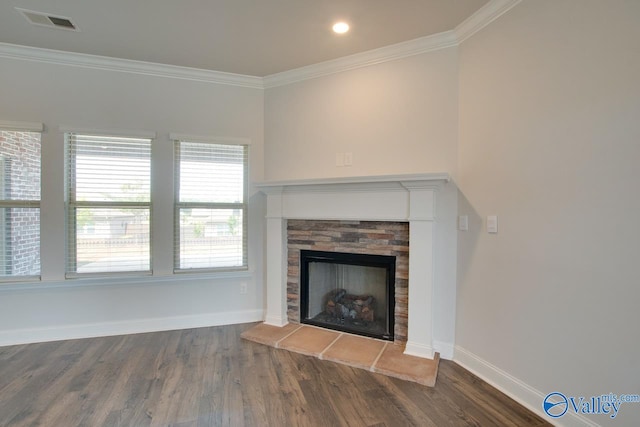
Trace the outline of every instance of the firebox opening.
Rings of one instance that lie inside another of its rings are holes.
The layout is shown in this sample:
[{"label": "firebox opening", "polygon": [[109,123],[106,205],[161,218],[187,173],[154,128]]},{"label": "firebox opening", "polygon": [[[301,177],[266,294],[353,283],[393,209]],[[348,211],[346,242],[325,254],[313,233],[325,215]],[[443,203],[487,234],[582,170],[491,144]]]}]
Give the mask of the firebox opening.
[{"label": "firebox opening", "polygon": [[302,323],[388,340],[394,340],[395,276],[396,257],[392,256],[301,250],[300,255],[300,318]]}]

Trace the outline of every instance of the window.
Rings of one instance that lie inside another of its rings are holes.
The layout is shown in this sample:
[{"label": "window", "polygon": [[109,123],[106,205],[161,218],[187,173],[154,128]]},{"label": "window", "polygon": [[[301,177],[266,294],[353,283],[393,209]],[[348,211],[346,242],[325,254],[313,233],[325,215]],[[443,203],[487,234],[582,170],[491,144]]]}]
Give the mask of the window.
[{"label": "window", "polygon": [[67,275],[116,273],[123,272],[151,272],[150,229],[151,212],[150,187],[151,138],[143,138],[67,133],[67,206],[68,212]]},{"label": "window", "polygon": [[247,182],[248,146],[178,140],[175,144],[175,177],[176,181],[175,224],[175,271],[181,271],[199,269],[222,269],[247,268]]},{"label": "window", "polygon": [[40,215],[41,175],[41,133],[25,130],[0,130],[0,215],[3,225],[0,229],[0,279],[14,279],[20,277],[40,276]]}]

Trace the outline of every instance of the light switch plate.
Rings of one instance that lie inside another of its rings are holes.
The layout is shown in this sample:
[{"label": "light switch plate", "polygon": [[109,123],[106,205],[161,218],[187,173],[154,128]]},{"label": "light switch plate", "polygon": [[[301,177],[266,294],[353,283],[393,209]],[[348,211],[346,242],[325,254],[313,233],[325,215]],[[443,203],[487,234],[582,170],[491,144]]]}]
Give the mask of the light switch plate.
[{"label": "light switch plate", "polygon": [[497,233],[498,231],[498,217],[495,215],[489,215],[491,216],[487,216],[487,232],[490,233]]}]

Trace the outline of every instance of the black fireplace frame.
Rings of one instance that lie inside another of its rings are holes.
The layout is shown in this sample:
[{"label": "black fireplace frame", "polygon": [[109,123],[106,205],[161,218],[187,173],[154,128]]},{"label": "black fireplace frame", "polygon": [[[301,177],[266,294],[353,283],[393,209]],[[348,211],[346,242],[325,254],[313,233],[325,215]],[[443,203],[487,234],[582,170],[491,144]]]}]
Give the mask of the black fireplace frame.
[{"label": "black fireplace frame", "polygon": [[[390,341],[394,341],[395,305],[395,278],[396,256],[367,254],[305,250],[300,250],[300,322],[329,329]],[[309,262],[315,262],[385,268],[387,273],[386,291],[388,296],[387,313],[387,329],[390,333],[381,335],[351,328],[344,325],[334,325],[309,319]]]}]

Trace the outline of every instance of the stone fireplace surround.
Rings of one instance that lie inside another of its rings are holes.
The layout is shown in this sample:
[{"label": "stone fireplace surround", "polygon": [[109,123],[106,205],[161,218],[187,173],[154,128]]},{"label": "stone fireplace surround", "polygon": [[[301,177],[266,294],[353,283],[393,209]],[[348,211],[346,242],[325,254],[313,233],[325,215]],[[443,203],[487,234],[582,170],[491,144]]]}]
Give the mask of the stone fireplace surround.
[{"label": "stone fireplace surround", "polygon": [[406,336],[405,354],[432,359],[435,353],[433,331],[439,319],[434,318],[434,309],[438,302],[434,300],[434,280],[438,266],[434,263],[436,215],[436,194],[449,179],[449,174],[421,174],[415,175],[360,177],[262,183],[257,186],[267,197],[266,234],[266,324],[281,327],[296,319],[289,310],[290,301],[288,289],[289,265],[287,230],[287,220],[307,220],[409,222],[409,255]]},{"label": "stone fireplace surround", "polygon": [[396,257],[395,268],[395,283],[394,341],[403,344],[407,341],[407,304],[409,253],[409,222],[365,221],[291,220],[287,221],[287,245],[288,255],[287,278],[287,311],[288,321],[300,323],[300,250],[308,250],[392,256]]}]

